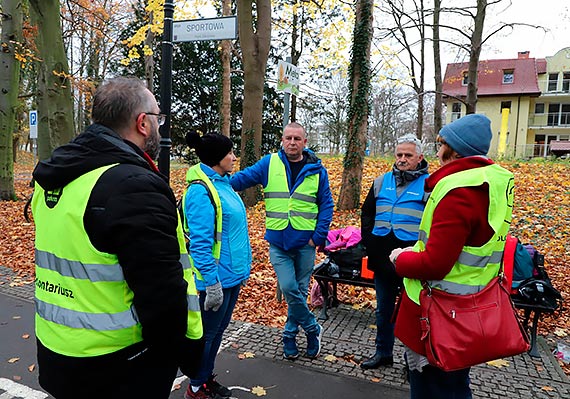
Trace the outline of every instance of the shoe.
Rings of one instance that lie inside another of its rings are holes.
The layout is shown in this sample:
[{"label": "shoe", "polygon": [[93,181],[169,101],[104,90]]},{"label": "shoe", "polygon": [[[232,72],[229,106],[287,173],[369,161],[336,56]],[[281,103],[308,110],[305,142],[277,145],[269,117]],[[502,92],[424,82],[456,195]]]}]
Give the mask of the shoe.
[{"label": "shoe", "polygon": [[207,390],[206,392],[205,386],[201,386],[197,392],[193,392],[192,389],[191,385],[189,385],[184,395],[184,399],[211,399],[215,397],[216,396],[211,395]]},{"label": "shoe", "polygon": [[222,398],[228,398],[231,396],[232,392],[230,389],[224,386],[215,380],[216,374],[212,374],[209,378],[204,385],[207,392],[212,393],[212,397],[213,396],[217,395]]},{"label": "shoe", "polygon": [[317,324],[317,331],[307,334],[307,347],[306,356],[312,359],[316,358],[319,354],[321,349],[321,340],[323,332],[323,327],[319,324]]},{"label": "shoe", "polygon": [[380,367],[381,366],[392,366],[393,364],[393,356],[383,357],[379,354],[375,354],[374,356],[365,361],[361,363],[360,367],[365,370],[372,369],[376,369]]},{"label": "shoe", "polygon": [[295,338],[287,337],[283,337],[283,354],[284,358],[290,360],[294,360],[298,358],[299,356],[299,352],[297,347]]}]

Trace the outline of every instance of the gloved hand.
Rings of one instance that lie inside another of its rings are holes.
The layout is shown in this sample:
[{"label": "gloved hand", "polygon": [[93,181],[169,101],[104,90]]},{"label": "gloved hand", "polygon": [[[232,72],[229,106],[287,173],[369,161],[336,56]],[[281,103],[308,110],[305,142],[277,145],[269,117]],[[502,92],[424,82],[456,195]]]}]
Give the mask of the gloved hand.
[{"label": "gloved hand", "polygon": [[204,308],[206,311],[210,310],[217,311],[223,303],[223,292],[222,287],[220,282],[216,283],[216,284],[206,287],[206,297],[205,299]]},{"label": "gloved hand", "polygon": [[410,246],[409,247],[401,248],[396,248],[393,250],[392,251],[389,256],[389,259],[395,266],[397,257],[403,252],[407,252],[412,250],[414,248]]}]

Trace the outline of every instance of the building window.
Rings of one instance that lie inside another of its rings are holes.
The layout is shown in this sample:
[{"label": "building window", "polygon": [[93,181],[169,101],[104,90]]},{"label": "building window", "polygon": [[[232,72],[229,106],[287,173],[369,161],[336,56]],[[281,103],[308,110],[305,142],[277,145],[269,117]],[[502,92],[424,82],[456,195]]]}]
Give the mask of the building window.
[{"label": "building window", "polygon": [[502,101],[501,104],[500,112],[502,113],[502,110],[506,108],[507,109],[511,110],[511,101]]},{"label": "building window", "polygon": [[562,104],[561,110],[560,121],[560,125],[566,126],[570,125],[570,104]]},{"label": "building window", "polygon": [[514,80],[514,70],[504,70],[503,73],[503,84],[513,84]]},{"label": "building window", "polygon": [[467,86],[468,84],[468,72],[463,72],[463,75],[462,86]]},{"label": "building window", "polygon": [[551,103],[548,108],[548,112],[547,123],[548,126],[554,126],[558,125],[560,109],[560,104],[556,103]]},{"label": "building window", "polygon": [[566,126],[570,125],[570,103],[562,104],[557,103],[553,104],[549,104],[547,123],[548,126]]},{"label": "building window", "polygon": [[456,102],[452,104],[451,121],[452,122],[460,118],[461,116],[461,103]]},{"label": "building window", "polygon": [[563,72],[562,91],[565,92],[569,92],[570,90],[570,72]]},{"label": "building window", "polygon": [[536,103],[535,105],[535,109],[534,113],[537,114],[544,114],[545,108],[545,104],[543,103]]},{"label": "building window", "polygon": [[550,73],[548,77],[548,86],[547,90],[548,92],[552,92],[557,91],[558,73]]}]

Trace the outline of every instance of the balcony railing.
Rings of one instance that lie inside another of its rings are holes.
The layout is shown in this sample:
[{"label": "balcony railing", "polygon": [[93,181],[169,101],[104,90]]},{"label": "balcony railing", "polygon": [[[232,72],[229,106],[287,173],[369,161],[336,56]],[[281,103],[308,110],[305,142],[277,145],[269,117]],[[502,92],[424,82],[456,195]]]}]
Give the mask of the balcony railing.
[{"label": "balcony railing", "polygon": [[544,126],[559,127],[570,127],[570,112],[552,112],[554,113],[540,114],[532,114],[529,118],[529,126],[546,127]]},{"label": "balcony railing", "polygon": [[556,81],[549,81],[547,86],[547,90],[544,94],[560,94],[569,93],[570,91],[570,79],[563,79],[562,82],[561,90],[558,90],[558,82]]},{"label": "balcony railing", "polygon": [[525,158],[525,159],[541,157],[545,157],[553,155],[550,150],[550,144],[528,144],[524,145],[516,145],[516,154],[511,154],[518,158]]}]

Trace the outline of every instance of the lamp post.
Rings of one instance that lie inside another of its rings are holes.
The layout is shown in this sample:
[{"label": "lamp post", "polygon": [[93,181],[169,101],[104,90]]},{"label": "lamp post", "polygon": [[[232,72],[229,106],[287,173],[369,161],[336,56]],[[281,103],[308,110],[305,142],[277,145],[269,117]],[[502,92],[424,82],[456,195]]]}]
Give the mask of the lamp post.
[{"label": "lamp post", "polygon": [[171,105],[172,83],[173,37],[173,22],[174,6],[173,1],[165,0],[164,7],[164,28],[162,44],[161,61],[160,94],[161,110],[166,116],[166,121],[160,128],[161,139],[160,142],[160,150],[158,164],[159,171],[169,179],[171,140],[170,136],[171,118]]}]

